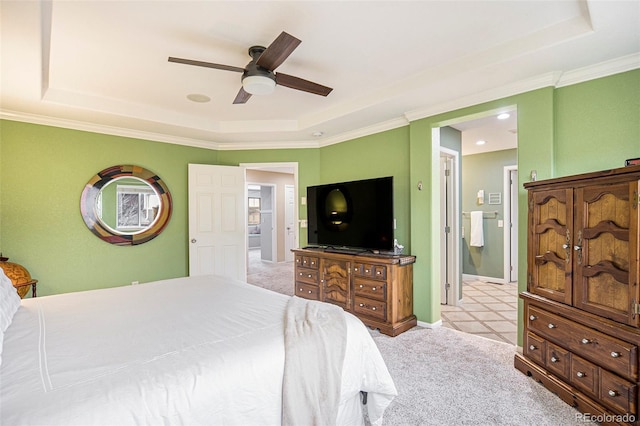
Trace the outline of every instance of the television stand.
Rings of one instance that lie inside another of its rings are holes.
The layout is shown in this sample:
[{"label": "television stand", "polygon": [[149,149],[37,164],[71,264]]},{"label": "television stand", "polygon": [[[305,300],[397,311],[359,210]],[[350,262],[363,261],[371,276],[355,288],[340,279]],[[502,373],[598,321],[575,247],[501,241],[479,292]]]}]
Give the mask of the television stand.
[{"label": "television stand", "polygon": [[413,265],[416,256],[387,254],[372,254],[365,251],[356,251],[356,253],[346,253],[340,249],[333,251],[326,249],[292,249],[295,256],[294,294],[299,297],[331,303],[339,306],[361,319],[364,324],[385,334],[395,336],[417,325],[417,320],[413,312]]}]

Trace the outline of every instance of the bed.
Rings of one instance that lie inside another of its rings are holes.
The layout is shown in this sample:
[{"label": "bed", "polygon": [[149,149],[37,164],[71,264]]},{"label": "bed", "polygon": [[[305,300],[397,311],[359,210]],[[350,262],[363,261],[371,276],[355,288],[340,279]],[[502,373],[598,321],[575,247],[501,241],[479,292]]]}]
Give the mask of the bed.
[{"label": "bed", "polygon": [[[304,406],[292,407],[299,417],[283,418],[283,413],[311,386],[309,374],[324,381],[328,374],[316,372],[327,367],[337,353],[338,389],[314,389],[312,395],[334,394],[335,424],[362,425],[366,416],[374,424],[380,424],[384,411],[397,392],[383,360],[368,331],[357,318],[339,309],[345,331],[343,339],[325,334],[332,328],[294,319],[313,307],[326,320],[323,304],[308,305],[303,299],[293,298],[241,282],[215,276],[204,276],[173,279],[144,284],[42,297],[15,302],[7,290],[0,294],[0,425],[46,424],[51,425],[114,425],[183,424],[266,425],[295,424],[306,412]],[[308,338],[305,329],[314,328],[325,336]],[[302,333],[301,341],[292,340],[291,327]],[[343,348],[331,354],[333,342],[342,342]],[[291,311],[294,300],[298,311]],[[0,278],[6,279],[0,268]]]}]

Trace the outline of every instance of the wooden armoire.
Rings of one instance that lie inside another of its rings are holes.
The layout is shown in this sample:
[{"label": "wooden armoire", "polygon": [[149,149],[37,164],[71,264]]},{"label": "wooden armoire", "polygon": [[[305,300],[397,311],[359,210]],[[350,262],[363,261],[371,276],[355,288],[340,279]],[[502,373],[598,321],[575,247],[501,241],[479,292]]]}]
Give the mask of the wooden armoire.
[{"label": "wooden armoire", "polygon": [[528,251],[527,290],[520,295],[524,302],[524,332],[522,353],[515,356],[515,367],[532,377],[583,413],[584,419],[595,420],[603,424],[640,424],[638,419],[639,395],[640,295],[639,257],[640,249],[640,216],[639,212],[640,166],[631,166],[617,169],[526,183],[525,187],[528,191]]}]

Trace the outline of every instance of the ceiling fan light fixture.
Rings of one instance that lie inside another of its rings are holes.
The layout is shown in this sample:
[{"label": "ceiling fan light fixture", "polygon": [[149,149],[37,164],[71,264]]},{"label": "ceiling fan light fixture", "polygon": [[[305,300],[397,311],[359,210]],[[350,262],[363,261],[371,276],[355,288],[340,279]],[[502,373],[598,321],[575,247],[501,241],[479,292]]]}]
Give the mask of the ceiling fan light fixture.
[{"label": "ceiling fan light fixture", "polygon": [[248,93],[252,95],[264,95],[271,94],[275,89],[276,84],[275,80],[269,77],[265,76],[258,75],[256,76],[248,76],[243,78],[242,83],[243,89]]}]

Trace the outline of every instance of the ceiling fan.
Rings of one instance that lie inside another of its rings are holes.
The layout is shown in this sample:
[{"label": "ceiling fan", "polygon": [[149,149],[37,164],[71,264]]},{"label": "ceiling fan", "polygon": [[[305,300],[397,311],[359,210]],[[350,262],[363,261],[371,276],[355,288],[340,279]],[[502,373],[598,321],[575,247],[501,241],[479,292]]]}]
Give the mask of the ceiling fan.
[{"label": "ceiling fan", "polygon": [[253,46],[249,48],[248,52],[252,59],[245,68],[173,57],[168,58],[169,62],[179,63],[242,73],[242,86],[233,102],[235,104],[243,104],[247,102],[253,93],[257,95],[272,93],[275,88],[276,84],[298,90],[323,96],[327,96],[333,89],[301,78],[273,71],[280,66],[302,41],[283,31],[271,44],[268,48],[261,46]]}]

